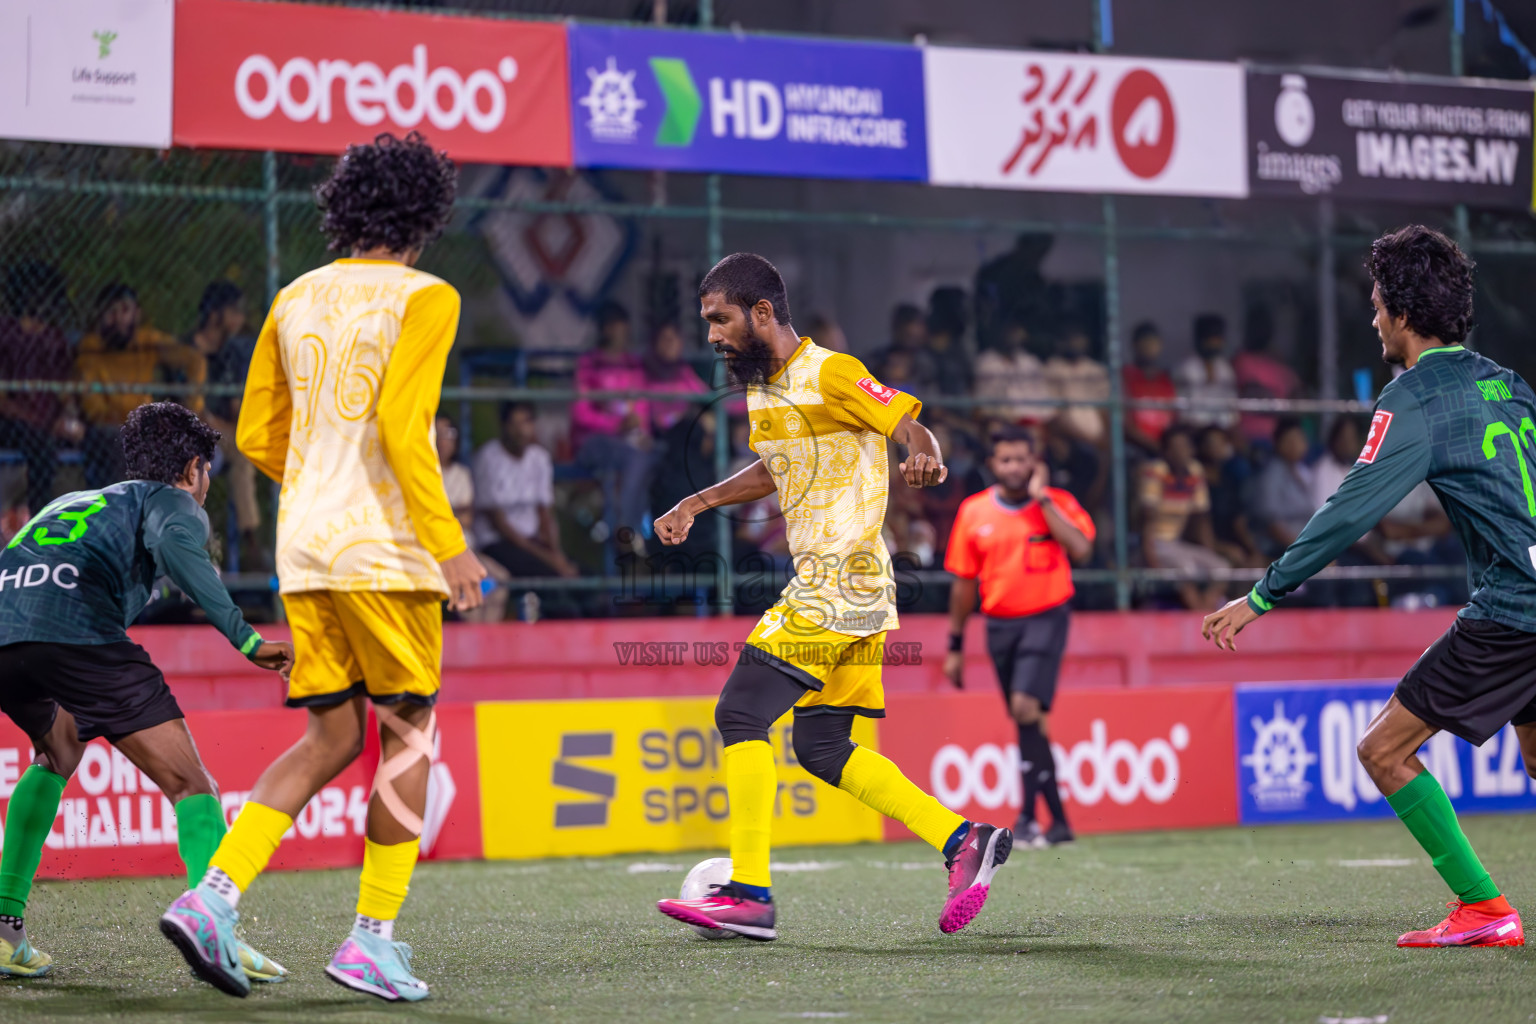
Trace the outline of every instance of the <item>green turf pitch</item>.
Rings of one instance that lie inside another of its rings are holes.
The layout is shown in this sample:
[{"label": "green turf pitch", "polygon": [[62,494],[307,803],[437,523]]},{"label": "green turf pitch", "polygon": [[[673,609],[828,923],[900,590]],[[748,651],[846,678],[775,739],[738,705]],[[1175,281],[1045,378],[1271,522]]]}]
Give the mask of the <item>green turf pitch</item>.
[{"label": "green turf pitch", "polygon": [[[683,871],[703,854],[423,866],[416,875],[399,936],[415,944],[418,973],[434,987],[431,1002],[393,1007],[347,993],[324,980],[320,970],[350,923],[357,872],[281,873],[265,878],[243,904],[247,938],[287,965],[296,977],[237,1002],[193,981],[155,927],[155,917],[179,887],[169,879],[42,884],[34,895],[28,927],[59,965],[50,979],[0,982],[0,1019],[8,1021],[587,1021],[622,1024],[646,1021],[1108,1021],[1317,1022],[1326,1018],[1438,1021],[1529,1020],[1536,1011],[1536,945],[1527,950],[1397,950],[1397,933],[1436,922],[1447,893],[1400,824],[1380,823],[1093,837],[1057,851],[1016,851],[977,922],[955,937],[936,931],[945,878],[937,855],[917,844],[784,849],[776,877],[781,939],[776,943],[706,942],[654,911],[652,900],[677,893]],[[1474,843],[1517,907],[1536,908],[1535,821],[1521,817],[1484,817],[1466,822]]]}]

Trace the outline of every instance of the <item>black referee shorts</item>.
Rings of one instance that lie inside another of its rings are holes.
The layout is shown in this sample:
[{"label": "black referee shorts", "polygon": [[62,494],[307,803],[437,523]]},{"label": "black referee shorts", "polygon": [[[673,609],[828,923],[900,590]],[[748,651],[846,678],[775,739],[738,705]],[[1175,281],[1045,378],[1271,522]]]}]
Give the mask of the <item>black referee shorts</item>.
[{"label": "black referee shorts", "polygon": [[1025,693],[1035,698],[1046,712],[1053,703],[1062,658],[1067,639],[1070,617],[1069,607],[1065,603],[1034,615],[1011,618],[987,618],[987,647],[995,666],[1005,700],[1011,705],[1011,695],[1015,692]]},{"label": "black referee shorts", "polygon": [[132,733],[184,717],[163,676],[143,649],[128,640],[98,645],[59,644],[40,642],[17,643],[0,647],[0,710],[34,740],[51,730],[59,706],[74,715],[81,741],[103,736],[113,743]]},{"label": "black referee shorts", "polygon": [[1431,726],[1451,733],[1478,746],[1509,724],[1523,725],[1536,722],[1536,635],[1486,620],[1458,617],[1452,627],[1434,642],[1401,680],[1394,694],[1406,709]]}]

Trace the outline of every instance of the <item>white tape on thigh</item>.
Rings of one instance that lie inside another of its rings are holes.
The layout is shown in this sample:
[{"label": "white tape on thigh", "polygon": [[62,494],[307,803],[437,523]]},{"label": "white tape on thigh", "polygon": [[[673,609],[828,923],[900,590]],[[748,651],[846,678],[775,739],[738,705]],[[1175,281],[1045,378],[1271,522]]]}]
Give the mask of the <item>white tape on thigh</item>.
[{"label": "white tape on thigh", "polygon": [[430,712],[424,728],[418,728],[393,709],[384,705],[375,705],[375,711],[381,725],[389,729],[405,744],[405,748],[379,764],[374,779],[372,794],[377,796],[402,827],[419,837],[423,828],[423,818],[407,806],[394,787],[394,780],[414,766],[419,759],[430,763],[433,750],[433,739],[436,729],[435,710]]}]

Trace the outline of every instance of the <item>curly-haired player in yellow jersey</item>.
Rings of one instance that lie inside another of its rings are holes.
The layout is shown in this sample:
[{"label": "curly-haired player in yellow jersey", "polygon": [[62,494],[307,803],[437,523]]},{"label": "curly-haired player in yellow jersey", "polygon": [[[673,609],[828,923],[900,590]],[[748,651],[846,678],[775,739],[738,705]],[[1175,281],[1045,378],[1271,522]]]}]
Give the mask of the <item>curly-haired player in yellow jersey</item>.
[{"label": "curly-haired player in yellow jersey", "polygon": [[992,877],[1012,850],[1010,830],[967,821],[905,778],[891,761],[851,742],[853,716],[885,716],[880,669],[886,632],[897,627],[890,559],[881,537],[888,492],[887,437],[908,449],[900,470],[910,487],[935,486],[948,475],[934,435],[916,421],[922,403],[875,380],[858,360],[798,337],[791,324],[786,289],[778,271],[763,257],[739,252],[717,263],[700,284],[699,295],[712,346],[724,357],[731,382],[746,388],[755,462],[730,478],[687,498],[654,524],[666,544],[680,543],[703,510],[757,500],[777,492],[797,573],[754,630],[716,705],[731,813],[732,880],[701,899],[660,901],[661,912],[696,927],[721,929],[762,941],[777,938],[769,872],[770,830],[778,779],[767,730],[793,707],[795,757],[812,774],[900,822],[945,855],[950,887],[938,924],[946,934],[964,928],[983,907]]},{"label": "curly-haired player in yellow jersey", "polygon": [[392,1001],[425,999],[428,987],[409,972],[409,947],[393,941],[393,927],[418,855],[440,680],[443,598],[460,611],[479,605],[485,570],[469,550],[446,496],[432,432],[445,365],[458,326],[459,295],[448,283],[412,268],[426,245],[438,236],[452,212],[456,168],[414,133],[402,141],[388,134],[349,149],[315,193],[331,248],[349,255],[297,279],[279,293],[260,334],[249,371],[237,431],[238,447],[259,469],[282,485],[278,518],[278,577],[296,651],[287,704],[308,709],[307,734],[265,771],[212,859],[203,882],[176,901],[162,918],[162,931],[177,945],[198,977],[233,995],[246,995],[250,985],[231,956],[235,905],[269,860],[304,805],[362,751],[370,700],[380,723],[381,755],[369,808],[356,923],[325,972],[344,987]]}]

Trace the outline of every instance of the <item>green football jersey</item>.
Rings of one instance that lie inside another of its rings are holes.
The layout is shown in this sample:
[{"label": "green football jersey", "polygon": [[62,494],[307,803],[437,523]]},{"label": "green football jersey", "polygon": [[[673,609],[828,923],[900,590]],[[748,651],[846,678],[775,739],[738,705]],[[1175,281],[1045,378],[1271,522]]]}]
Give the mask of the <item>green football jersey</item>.
[{"label": "green football jersey", "polygon": [[1336,493],[1317,512],[1250,594],[1249,604],[1262,613],[1350,547],[1423,480],[1435,491],[1467,553],[1471,597],[1461,616],[1489,620],[1520,630],[1536,633],[1536,495],[1532,477],[1536,470],[1536,394],[1517,374],[1460,345],[1426,350],[1417,363],[1382,390],[1362,453]]},{"label": "green football jersey", "polygon": [[75,492],[52,501],[19,532],[0,555],[0,645],[22,642],[46,642],[91,645],[127,640],[126,628],[143,611],[158,576],[168,577],[207,613],[209,619],[243,654],[250,655],[262,641],[230,598],[205,550],[210,528],[206,514],[189,493],[164,483],[139,480],[115,484],[102,490]]}]

